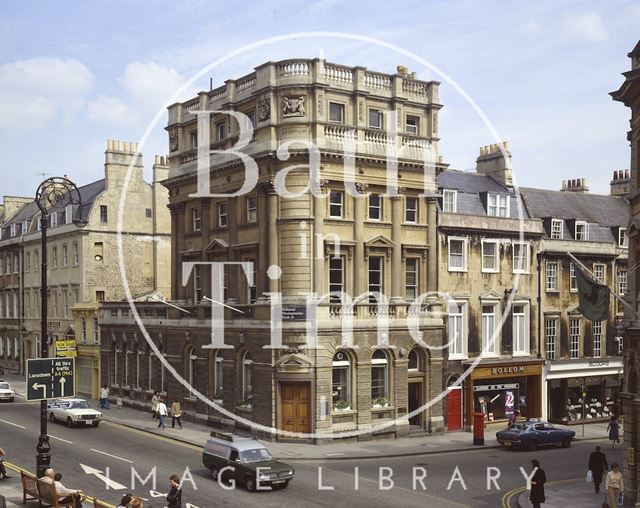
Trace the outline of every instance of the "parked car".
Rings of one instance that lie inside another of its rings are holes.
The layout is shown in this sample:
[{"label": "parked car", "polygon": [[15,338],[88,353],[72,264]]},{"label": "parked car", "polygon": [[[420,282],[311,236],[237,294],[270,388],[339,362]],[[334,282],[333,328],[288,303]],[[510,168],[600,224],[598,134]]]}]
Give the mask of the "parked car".
[{"label": "parked car", "polygon": [[217,480],[222,473],[220,480],[234,480],[236,485],[243,484],[249,492],[253,492],[259,487],[286,488],[295,475],[295,468],[274,459],[264,445],[251,438],[242,437],[232,434],[212,431],[203,451],[203,465],[210,470],[212,477]]},{"label": "parked car", "polygon": [[11,386],[8,382],[0,380],[0,400],[7,400],[12,403],[14,400],[15,393]]},{"label": "parked car", "polygon": [[94,427],[98,427],[103,415],[101,412],[91,408],[86,400],[78,398],[72,398],[68,399],[60,399],[47,402],[47,410],[51,421],[61,421],[66,423],[68,427],[79,426],[86,426],[91,425]]},{"label": "parked car", "polygon": [[560,445],[565,448],[570,447],[572,441],[575,436],[575,431],[557,428],[547,422],[534,419],[524,422],[518,422],[507,428],[496,433],[496,439],[502,446],[517,448],[524,448],[531,451],[535,450],[539,446],[543,446]]}]

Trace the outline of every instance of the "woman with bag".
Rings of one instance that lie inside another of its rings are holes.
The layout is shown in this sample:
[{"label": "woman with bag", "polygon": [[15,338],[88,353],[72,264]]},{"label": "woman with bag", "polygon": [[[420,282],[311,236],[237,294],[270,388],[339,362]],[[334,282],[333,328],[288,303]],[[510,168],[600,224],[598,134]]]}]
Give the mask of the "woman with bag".
[{"label": "woman with bag", "polygon": [[617,416],[612,416],[607,428],[609,434],[609,438],[612,442],[612,448],[614,448],[616,442],[619,443],[619,425],[617,420]]},{"label": "woman with bag", "polygon": [[623,475],[619,470],[618,463],[611,463],[611,470],[607,474],[605,482],[605,487],[608,497],[608,504],[609,508],[618,508],[618,497],[623,489]]},{"label": "woman with bag", "polygon": [[176,399],[174,399],[171,406],[172,424],[172,428],[175,428],[176,420],[180,429],[182,429],[181,416],[181,406],[180,402]]},{"label": "woman with bag", "polygon": [[160,397],[157,391],[155,391],[151,399],[152,413],[153,420],[158,418],[158,405],[160,401]]}]

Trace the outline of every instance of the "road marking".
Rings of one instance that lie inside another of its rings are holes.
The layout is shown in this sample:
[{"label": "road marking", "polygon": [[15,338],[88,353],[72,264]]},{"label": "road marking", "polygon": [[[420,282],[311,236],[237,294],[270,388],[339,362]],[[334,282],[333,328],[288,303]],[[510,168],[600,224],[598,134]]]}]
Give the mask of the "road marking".
[{"label": "road marking", "polygon": [[17,424],[4,420],[0,419],[0,422],[6,423],[6,424],[17,427],[22,429],[26,429],[26,427],[21,425]]},{"label": "road marking", "polygon": [[107,477],[105,476],[101,470],[79,463],[81,467],[86,474],[94,476],[105,483],[108,491],[109,489],[116,490],[125,490],[126,486],[112,480],[108,477],[109,469],[110,468],[106,468]]},{"label": "road marking", "polygon": [[[512,490],[508,492],[503,496],[502,501],[502,508],[512,508],[513,499],[521,493],[528,489],[525,487],[520,487]],[[574,479],[558,480],[556,481],[546,482],[545,485],[557,485],[581,481],[585,480],[582,478],[576,478]]]},{"label": "road marking", "polygon": [[91,448],[90,450],[95,452],[101,454],[120,460],[131,464],[133,461],[114,455],[111,454],[106,452]]},{"label": "road marking", "polygon": [[49,434],[49,437],[54,439],[60,441],[64,442],[68,444],[73,444],[73,442],[67,440],[53,435]]},{"label": "road marking", "polygon": [[196,451],[200,454],[202,453],[202,447],[180,441],[148,431],[138,429],[130,426],[107,420],[103,420],[101,425],[105,425],[117,427],[135,433],[139,434],[148,438],[159,440]]}]

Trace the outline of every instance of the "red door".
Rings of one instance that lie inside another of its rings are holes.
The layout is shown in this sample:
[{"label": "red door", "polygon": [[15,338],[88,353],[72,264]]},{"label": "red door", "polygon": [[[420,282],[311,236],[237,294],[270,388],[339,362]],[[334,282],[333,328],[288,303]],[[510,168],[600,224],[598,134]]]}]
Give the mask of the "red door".
[{"label": "red door", "polygon": [[448,388],[447,401],[447,431],[457,431],[462,429],[462,391],[461,387]]}]

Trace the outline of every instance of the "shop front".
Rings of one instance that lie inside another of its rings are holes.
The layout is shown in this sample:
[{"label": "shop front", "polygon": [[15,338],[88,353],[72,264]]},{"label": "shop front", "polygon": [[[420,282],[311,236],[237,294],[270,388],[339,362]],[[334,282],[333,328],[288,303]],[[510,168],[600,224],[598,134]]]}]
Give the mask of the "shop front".
[{"label": "shop front", "polygon": [[465,427],[469,430],[473,424],[473,412],[483,412],[487,421],[506,421],[517,409],[522,417],[530,418],[542,416],[542,367],[545,360],[532,360],[522,361],[512,360],[508,362],[487,362],[483,361],[474,368],[470,375],[465,381]]},{"label": "shop front", "polygon": [[619,395],[622,390],[622,359],[617,357],[604,359],[554,361],[547,364],[545,371],[545,399],[544,404],[546,416],[551,422],[568,424],[608,421],[612,415],[619,415],[620,410]]}]

